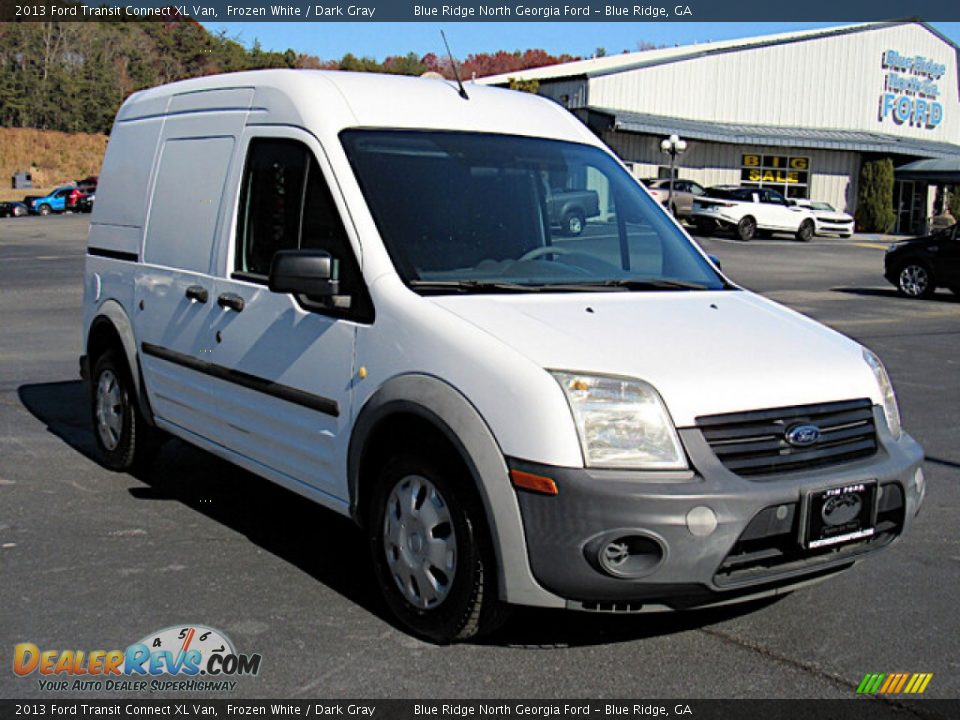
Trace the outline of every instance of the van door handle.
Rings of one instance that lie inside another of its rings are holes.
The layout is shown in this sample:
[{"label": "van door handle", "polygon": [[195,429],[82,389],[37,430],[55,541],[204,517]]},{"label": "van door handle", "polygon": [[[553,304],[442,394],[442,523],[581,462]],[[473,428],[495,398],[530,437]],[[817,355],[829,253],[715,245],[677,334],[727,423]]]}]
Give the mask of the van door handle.
[{"label": "van door handle", "polygon": [[245,302],[242,297],[234,293],[223,293],[218,298],[218,303],[221,307],[231,309],[237,312],[241,312],[244,308]]},{"label": "van door handle", "polygon": [[185,296],[189,299],[196,301],[199,303],[206,303],[208,300],[208,290],[199,285],[191,285],[185,289]]}]

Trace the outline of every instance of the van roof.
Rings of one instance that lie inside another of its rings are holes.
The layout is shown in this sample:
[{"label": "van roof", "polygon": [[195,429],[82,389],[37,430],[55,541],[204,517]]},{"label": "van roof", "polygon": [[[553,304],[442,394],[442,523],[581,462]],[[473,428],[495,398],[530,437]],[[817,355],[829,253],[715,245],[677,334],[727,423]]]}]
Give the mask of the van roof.
[{"label": "van roof", "polygon": [[290,124],[336,132],[347,127],[409,128],[502,133],[546,137],[598,144],[595,138],[580,121],[553,101],[532,94],[466,83],[469,100],[461,98],[454,83],[441,79],[336,71],[292,70],[263,70],[211,76],[181,81],[135,93],[126,101],[117,116],[118,122],[183,113],[249,111],[247,124]]}]

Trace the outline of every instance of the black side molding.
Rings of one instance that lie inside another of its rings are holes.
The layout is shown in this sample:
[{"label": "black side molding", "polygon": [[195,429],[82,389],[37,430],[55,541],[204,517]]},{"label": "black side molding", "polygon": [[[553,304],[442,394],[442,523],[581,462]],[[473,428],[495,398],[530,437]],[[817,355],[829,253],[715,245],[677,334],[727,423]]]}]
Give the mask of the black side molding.
[{"label": "black side molding", "polygon": [[126,261],[134,262],[138,261],[138,254],[129,252],[106,249],[107,248],[87,247],[87,255]]},{"label": "black side molding", "polygon": [[259,392],[338,418],[340,413],[339,404],[334,400],[316,395],[243,372],[200,360],[188,355],[149,343],[144,342],[141,346],[143,353],[196,371]]}]

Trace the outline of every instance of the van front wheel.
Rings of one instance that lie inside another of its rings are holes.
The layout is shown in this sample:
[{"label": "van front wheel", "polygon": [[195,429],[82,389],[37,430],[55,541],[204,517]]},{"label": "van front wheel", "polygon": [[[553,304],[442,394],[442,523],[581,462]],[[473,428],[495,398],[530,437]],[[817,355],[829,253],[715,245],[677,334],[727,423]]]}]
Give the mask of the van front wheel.
[{"label": "van front wheel", "polygon": [[373,496],[368,521],[373,565],[387,604],[402,624],[415,634],[431,641],[444,644],[491,632],[503,622],[506,610],[497,597],[495,558],[488,540],[480,502],[468,484],[472,479],[454,464],[422,459],[411,455],[399,455],[389,461],[380,474]]}]

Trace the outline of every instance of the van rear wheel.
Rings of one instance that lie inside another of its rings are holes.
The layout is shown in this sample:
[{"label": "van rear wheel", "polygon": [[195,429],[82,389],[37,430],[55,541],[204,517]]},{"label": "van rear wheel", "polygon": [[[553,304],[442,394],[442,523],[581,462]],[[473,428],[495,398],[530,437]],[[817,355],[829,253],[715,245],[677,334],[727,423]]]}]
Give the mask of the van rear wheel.
[{"label": "van rear wheel", "polygon": [[96,359],[91,376],[92,380],[91,408],[95,440],[103,463],[109,469],[120,472],[145,467],[154,459],[162,443],[161,434],[146,423],[136,401],[136,392],[125,361],[113,350],[107,350]]},{"label": "van rear wheel", "polygon": [[496,562],[489,542],[481,504],[469,484],[473,480],[455,464],[403,454],[389,460],[378,478],[367,519],[373,565],[387,605],[401,623],[414,634],[434,642],[444,644],[493,632],[506,618],[507,607],[498,600]]}]

